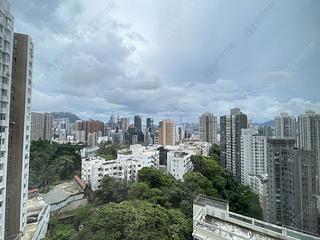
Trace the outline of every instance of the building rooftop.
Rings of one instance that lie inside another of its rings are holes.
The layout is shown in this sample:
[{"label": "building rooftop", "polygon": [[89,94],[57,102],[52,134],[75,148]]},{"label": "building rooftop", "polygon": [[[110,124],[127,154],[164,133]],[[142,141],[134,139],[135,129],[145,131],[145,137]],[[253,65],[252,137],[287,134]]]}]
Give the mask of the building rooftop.
[{"label": "building rooftop", "polygon": [[73,195],[79,194],[79,193],[83,192],[83,191],[76,182],[72,181],[70,181],[55,186],[51,191],[46,194],[43,195],[44,200],[50,204],[55,204],[64,201],[69,197]]},{"label": "building rooftop", "polygon": [[266,240],[319,240],[320,238],[286,228],[234,213],[229,211],[229,207],[227,202],[200,195],[194,200],[193,217],[194,227],[192,235],[199,239],[213,240],[216,239],[238,239],[245,240],[247,239]]}]

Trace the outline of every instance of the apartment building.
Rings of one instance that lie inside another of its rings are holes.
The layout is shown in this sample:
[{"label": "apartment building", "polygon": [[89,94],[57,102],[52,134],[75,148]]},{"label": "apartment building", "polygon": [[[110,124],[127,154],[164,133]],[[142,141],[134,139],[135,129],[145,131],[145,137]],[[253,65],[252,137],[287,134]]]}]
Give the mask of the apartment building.
[{"label": "apartment building", "polygon": [[200,141],[205,142],[213,143],[217,144],[217,117],[210,113],[206,112],[199,118],[199,123]]},{"label": "apartment building", "polygon": [[250,183],[249,179],[249,175],[258,175],[267,174],[267,137],[259,135],[257,131],[251,128],[247,129],[242,129],[241,132],[241,183],[247,185]]},{"label": "apartment building", "polygon": [[159,123],[159,131],[158,135],[159,139],[159,144],[165,147],[167,145],[175,145],[176,141],[176,131],[175,122],[172,120],[171,120],[168,119],[164,120]]},{"label": "apartment building", "polygon": [[32,112],[31,117],[31,140],[40,140],[38,139],[51,141],[53,137],[53,123],[54,119],[52,114],[50,113],[44,113]]},{"label": "apartment building", "polygon": [[220,117],[220,149],[221,155],[220,159],[221,163],[227,170],[231,172],[234,177],[239,181],[241,181],[241,130],[248,128],[248,122],[247,115],[244,114],[237,108],[231,109],[230,114],[225,116]]},{"label": "apartment building", "polygon": [[107,175],[119,179],[123,179],[127,181],[136,181],[137,179],[139,170],[145,167],[150,167],[159,168],[159,152],[156,147],[146,147],[139,145],[131,145],[129,150],[119,151],[116,159],[112,160],[107,160],[94,154],[90,154],[82,158],[82,164],[81,177],[85,182],[91,186],[92,190],[99,190],[101,187],[101,182],[104,176]]},{"label": "apartment building", "polygon": [[4,1],[0,1],[0,50],[2,54],[0,57],[0,103],[0,170],[0,239],[4,239],[5,229],[5,220],[6,198],[7,172],[8,150],[9,137],[10,115],[10,107],[11,83],[12,61],[12,55],[14,39],[14,17],[10,12],[9,5],[7,1],[3,0]]},{"label": "apartment building", "polygon": [[27,209],[28,189],[29,167],[30,141],[31,117],[31,102],[33,63],[33,44],[31,38],[27,35],[14,33],[14,41],[12,71],[12,84],[10,116],[10,121],[14,124],[10,124],[9,137],[8,161],[7,170],[6,217],[6,239],[11,239],[23,232],[27,222]]},{"label": "apartment building", "polygon": [[295,149],[295,139],[268,139],[268,163],[269,167],[268,172],[268,221],[274,224],[296,228],[307,232],[314,233],[318,232],[317,196],[316,152],[311,150]]}]

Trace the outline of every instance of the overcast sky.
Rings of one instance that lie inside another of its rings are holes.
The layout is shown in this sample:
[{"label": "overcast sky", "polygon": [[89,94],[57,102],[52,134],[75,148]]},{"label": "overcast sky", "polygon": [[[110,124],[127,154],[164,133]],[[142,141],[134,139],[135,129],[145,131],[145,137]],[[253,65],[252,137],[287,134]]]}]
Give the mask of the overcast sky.
[{"label": "overcast sky", "polygon": [[320,0],[314,0],[183,0],[116,0],[11,0],[11,9],[15,17],[15,31],[30,34],[35,44],[34,74],[33,81],[33,111],[69,111],[75,113],[80,117],[106,120],[111,113],[118,113],[124,116],[130,116],[136,113],[157,118],[174,118],[179,120],[181,116],[184,121],[196,121],[199,114],[208,111],[220,116],[228,113],[230,108],[239,107],[255,122],[261,122],[272,119],[278,114],[285,111],[296,115],[308,110],[320,111],[320,42]]}]

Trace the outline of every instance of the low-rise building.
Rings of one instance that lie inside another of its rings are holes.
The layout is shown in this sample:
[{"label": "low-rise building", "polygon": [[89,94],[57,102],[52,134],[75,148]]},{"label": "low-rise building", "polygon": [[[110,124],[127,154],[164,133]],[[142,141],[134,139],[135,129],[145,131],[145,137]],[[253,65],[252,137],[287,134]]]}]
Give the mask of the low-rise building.
[{"label": "low-rise building", "polygon": [[199,195],[194,201],[193,206],[193,239],[198,240],[245,240],[249,239],[262,240],[317,240],[320,238],[306,234],[286,228],[275,225],[229,211],[229,207],[228,202],[207,197]]},{"label": "low-rise building", "polygon": [[81,176],[85,183],[89,185],[91,189],[95,191],[101,189],[101,184],[102,178],[106,175],[119,179],[123,179],[127,181],[136,181],[138,176],[138,171],[145,167],[150,167],[159,168],[159,152],[156,147],[147,147],[139,145],[131,145],[130,149],[126,149],[118,151],[117,158],[113,160],[107,160],[101,157],[94,155],[89,155],[82,158],[82,167]]},{"label": "low-rise building", "polygon": [[192,170],[193,166],[191,161],[191,157],[194,153],[190,151],[182,151],[176,150],[178,151],[169,151],[167,154],[167,171],[177,179],[179,180],[183,180],[183,178],[184,174]]},{"label": "low-rise building", "polygon": [[191,156],[196,155],[208,156],[210,150],[211,144],[204,142],[195,142],[193,143],[184,143],[179,145],[173,146],[166,146],[165,150],[168,150],[167,155],[167,171],[171,174],[177,179],[179,180],[183,180],[183,175],[192,170],[193,166],[191,160]]}]

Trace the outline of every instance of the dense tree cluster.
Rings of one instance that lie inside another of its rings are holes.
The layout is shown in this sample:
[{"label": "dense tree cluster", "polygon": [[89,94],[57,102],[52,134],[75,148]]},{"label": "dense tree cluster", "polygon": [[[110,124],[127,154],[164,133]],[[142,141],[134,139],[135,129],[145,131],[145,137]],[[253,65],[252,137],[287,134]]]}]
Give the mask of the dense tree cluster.
[{"label": "dense tree cluster", "polygon": [[51,143],[48,141],[42,140],[37,141],[33,141],[31,145],[30,152],[29,187],[37,187],[42,191],[46,191],[49,187],[56,184],[61,181],[72,179],[74,175],[78,174],[79,176],[81,169],[81,160],[80,151],[83,146],[77,145],[63,144]]},{"label": "dense tree cluster", "polygon": [[195,197],[199,194],[203,194],[214,197],[224,199],[229,201],[230,209],[235,212],[256,218],[261,218],[261,210],[257,196],[246,187],[238,183],[219,163],[219,148],[216,146],[212,146],[210,157],[193,156],[192,161],[194,166],[194,170],[184,175],[184,181],[178,181],[171,175],[152,168],[145,168],[139,171],[138,176],[138,182],[127,182],[115,179],[109,176],[104,177],[101,184],[103,196],[107,204],[100,208],[95,209],[90,213],[88,208],[79,210],[76,217],[75,226],[78,226],[80,221],[84,225],[84,229],[74,239],[110,239],[114,240],[121,239],[191,239],[192,227],[192,204]]}]

